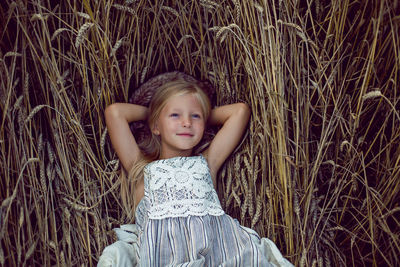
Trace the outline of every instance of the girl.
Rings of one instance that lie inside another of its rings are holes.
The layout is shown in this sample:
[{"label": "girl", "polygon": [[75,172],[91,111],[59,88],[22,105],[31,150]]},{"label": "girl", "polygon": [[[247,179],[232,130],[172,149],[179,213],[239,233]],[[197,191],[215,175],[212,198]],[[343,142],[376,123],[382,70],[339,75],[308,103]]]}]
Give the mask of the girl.
[{"label": "girl", "polygon": [[[132,104],[116,103],[107,107],[105,111],[106,122],[112,144],[124,168],[130,171],[128,176],[133,192],[133,207],[135,207],[135,224],[125,225],[115,230],[119,240],[113,244],[105,248],[97,266],[270,266],[292,266],[282,255],[271,240],[259,237],[253,230],[242,226],[234,219],[223,212],[215,190],[217,173],[221,166],[238,144],[246,128],[250,115],[249,107],[244,102],[218,107],[211,110],[209,99],[197,82],[188,82],[183,79],[176,79],[167,82],[158,88],[154,94],[148,107]],[[129,123],[146,119],[152,135],[145,145],[139,146],[129,128]],[[206,125],[218,125],[222,126],[206,149],[200,155],[194,151],[202,139]]]}]

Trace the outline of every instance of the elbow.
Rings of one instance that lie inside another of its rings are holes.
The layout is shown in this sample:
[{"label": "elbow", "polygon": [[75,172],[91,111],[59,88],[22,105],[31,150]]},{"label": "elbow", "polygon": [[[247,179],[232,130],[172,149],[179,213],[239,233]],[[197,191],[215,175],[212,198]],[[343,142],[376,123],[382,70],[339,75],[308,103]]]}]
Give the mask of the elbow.
[{"label": "elbow", "polygon": [[238,112],[243,119],[247,121],[246,122],[249,120],[251,113],[251,111],[249,105],[246,103],[239,103],[237,104],[238,106]]},{"label": "elbow", "polygon": [[119,110],[117,102],[107,106],[104,112],[106,121],[114,117],[114,118],[119,116]]}]

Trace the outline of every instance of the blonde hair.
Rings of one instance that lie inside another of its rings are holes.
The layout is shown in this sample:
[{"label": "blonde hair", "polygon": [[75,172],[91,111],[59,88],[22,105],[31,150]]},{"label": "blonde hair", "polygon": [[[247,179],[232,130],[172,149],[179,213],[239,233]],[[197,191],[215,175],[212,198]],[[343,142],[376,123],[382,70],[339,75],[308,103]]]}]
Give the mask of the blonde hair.
[{"label": "blonde hair", "polygon": [[[160,158],[161,141],[159,136],[150,131],[151,135],[142,142],[138,144],[144,156],[144,158],[135,163],[129,171],[127,177],[124,172],[122,172],[121,179],[121,197],[124,208],[129,218],[133,221],[136,207],[139,203],[136,203],[136,190],[138,183],[143,180],[143,168],[149,163]],[[170,98],[174,96],[180,96],[188,94],[193,94],[199,102],[202,109],[203,116],[206,123],[211,111],[211,105],[208,97],[199,84],[190,82],[180,79],[168,82],[159,87],[154,94],[150,102],[147,123],[151,130],[157,121],[162,110]],[[202,145],[199,149],[205,148]]]}]

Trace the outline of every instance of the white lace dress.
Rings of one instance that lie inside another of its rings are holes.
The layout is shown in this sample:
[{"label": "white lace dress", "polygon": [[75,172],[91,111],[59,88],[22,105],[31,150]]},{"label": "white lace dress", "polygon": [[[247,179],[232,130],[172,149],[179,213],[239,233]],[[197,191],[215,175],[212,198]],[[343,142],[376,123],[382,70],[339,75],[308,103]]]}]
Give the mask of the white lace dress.
[{"label": "white lace dress", "polygon": [[194,156],[192,157],[178,157],[155,161],[147,165],[144,170],[145,193],[136,210],[136,224],[123,225],[115,230],[119,240],[105,248],[98,262],[98,266],[243,266],[294,266],[285,259],[272,241],[266,238],[260,238],[256,232],[239,224],[237,220],[224,213],[213,185],[206,159],[202,156]]}]

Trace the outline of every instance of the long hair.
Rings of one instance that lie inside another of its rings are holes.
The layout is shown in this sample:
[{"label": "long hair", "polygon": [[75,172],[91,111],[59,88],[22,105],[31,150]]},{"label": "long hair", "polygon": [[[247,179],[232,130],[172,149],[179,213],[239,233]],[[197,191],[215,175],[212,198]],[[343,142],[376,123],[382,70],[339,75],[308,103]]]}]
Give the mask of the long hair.
[{"label": "long hair", "polygon": [[[170,98],[174,96],[180,96],[188,94],[193,94],[199,102],[206,123],[211,111],[211,106],[209,98],[199,85],[195,83],[190,83],[184,80],[179,79],[165,83],[156,90],[150,102],[147,123],[152,134],[142,142],[138,144],[144,157],[133,165],[127,175],[122,170],[121,181],[121,193],[122,203],[129,219],[134,220],[134,215],[136,207],[138,204],[136,198],[137,195],[136,190],[138,184],[143,181],[143,168],[149,163],[155,160],[159,159],[161,151],[161,139],[159,135],[155,135],[152,130],[156,123],[162,110],[165,106]],[[200,149],[205,148],[202,145]]]}]

